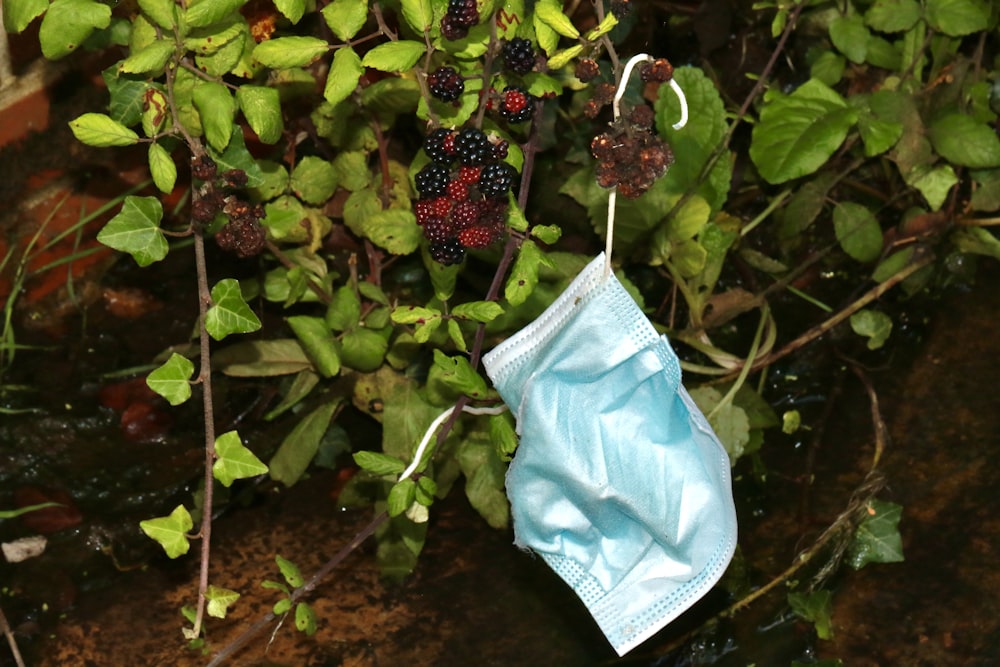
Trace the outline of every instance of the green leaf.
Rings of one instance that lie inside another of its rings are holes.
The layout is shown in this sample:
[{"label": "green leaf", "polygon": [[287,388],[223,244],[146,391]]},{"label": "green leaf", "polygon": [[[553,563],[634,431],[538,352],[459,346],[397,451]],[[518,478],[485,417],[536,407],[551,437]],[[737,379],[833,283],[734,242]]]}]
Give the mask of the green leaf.
[{"label": "green leaf", "polygon": [[163,69],[174,53],[176,46],[173,41],[163,39],[152,42],[134,53],[120,63],[120,71],[127,73],[140,73],[158,72]]},{"label": "green leaf", "polygon": [[50,60],[59,59],[75,51],[94,30],[107,28],[111,21],[111,9],[108,5],[92,0],[53,0],[42,20],[38,37],[43,55]]},{"label": "green leaf", "polygon": [[334,193],[338,184],[337,173],[330,162],[315,156],[306,156],[294,168],[291,175],[290,186],[293,192],[303,201],[310,204],[320,205],[326,202]]},{"label": "green leaf", "polygon": [[401,7],[404,18],[417,34],[422,34],[432,26],[434,18],[432,5],[430,0],[401,0]]},{"label": "green leaf", "polygon": [[562,236],[562,229],[557,225],[536,225],[531,228],[531,235],[543,243],[549,245],[555,243]]},{"label": "green leaf", "polygon": [[735,405],[731,402],[719,407],[724,395],[717,389],[713,387],[696,387],[689,392],[692,399],[698,407],[707,417],[710,424],[729,455],[731,462],[735,463],[743,454],[746,447],[750,440],[750,427],[748,415],[744,409]]},{"label": "green leaf", "polygon": [[882,251],[883,241],[881,229],[873,214],[865,206],[851,202],[839,202],[834,210],[833,215],[834,226],[837,239],[844,251],[855,260],[864,263],[871,262],[878,258]]},{"label": "green leaf", "polygon": [[946,201],[953,186],[957,184],[959,180],[952,166],[948,164],[932,166],[924,164],[916,167],[904,176],[907,184],[918,189],[924,197],[932,211],[939,211]]},{"label": "green leaf", "polygon": [[398,475],[406,469],[407,463],[389,455],[377,452],[367,451],[360,451],[352,454],[352,457],[359,467],[377,476]]},{"label": "green leaf", "polygon": [[162,260],[167,254],[169,247],[159,226],[163,214],[160,202],[156,197],[146,197],[126,196],[121,211],[106,224],[97,237],[100,242],[114,249],[131,254],[138,265],[143,268],[156,261]]},{"label": "green leaf", "polygon": [[356,292],[348,285],[343,285],[335,291],[327,309],[325,321],[328,328],[335,331],[344,331],[356,327],[360,319],[361,309],[361,302]]},{"label": "green leaf", "polygon": [[300,403],[305,397],[309,395],[319,382],[319,376],[314,372],[310,368],[297,373],[291,384],[285,392],[283,397],[279,404],[267,412],[264,416],[265,421],[270,421],[274,419]]},{"label": "green leaf", "polygon": [[69,123],[71,129],[75,137],[84,144],[97,147],[126,146],[138,143],[139,139],[138,134],[104,114],[90,112],[83,114]]},{"label": "green leaf", "polygon": [[871,35],[861,16],[856,14],[844,16],[838,16],[831,23],[829,27],[830,38],[834,46],[850,60],[856,64],[860,64],[865,61],[868,45]]},{"label": "green leaf", "polygon": [[149,145],[148,158],[151,175],[156,186],[160,191],[168,194],[172,192],[176,183],[177,173],[176,165],[168,152],[159,144],[154,142]]},{"label": "green leaf", "polygon": [[304,14],[307,7],[306,0],[274,0],[275,7],[293,24],[297,24]]},{"label": "green leaf", "polygon": [[540,0],[535,8],[536,16],[547,26],[560,35],[572,39],[576,39],[581,35],[568,16],[561,11],[561,3],[556,3],[549,0]]},{"label": "green leaf", "polygon": [[551,264],[533,241],[529,239],[523,242],[507,283],[505,287],[505,297],[511,306],[517,306],[522,304],[534,290],[538,282],[538,274],[540,266],[544,264],[550,266]]},{"label": "green leaf", "polygon": [[213,476],[227,488],[237,479],[251,478],[268,472],[268,467],[243,445],[236,431],[230,431],[219,436],[216,440],[215,444],[217,459],[213,466]]},{"label": "green leaf", "polygon": [[985,30],[989,27],[990,9],[988,4],[980,0],[926,0],[926,18],[928,23],[932,28],[950,36],[958,37]]},{"label": "green leaf", "polygon": [[509,411],[499,415],[491,415],[489,418],[489,429],[490,439],[497,453],[504,460],[510,460],[516,450],[518,443],[518,438],[514,426],[512,416]]},{"label": "green leaf", "polygon": [[283,124],[279,92],[276,88],[260,86],[244,85],[238,88],[236,95],[239,106],[252,130],[256,133],[260,141],[266,144],[276,143],[281,137],[283,129]]},{"label": "green leaf", "polygon": [[969,116],[961,113],[952,113],[933,122],[929,129],[929,136],[935,150],[944,158],[953,164],[975,168],[988,168],[1000,166],[1000,140],[993,129]]},{"label": "green leaf", "polygon": [[139,122],[143,114],[143,108],[146,102],[146,95],[151,85],[145,81],[138,81],[126,76],[122,76],[115,65],[105,70],[102,75],[110,96],[108,109],[110,117],[126,127],[134,125]]},{"label": "green leaf", "polygon": [[853,331],[857,334],[868,338],[867,348],[871,350],[881,348],[890,335],[892,327],[892,321],[890,317],[882,312],[869,309],[863,309],[850,316],[850,323]]},{"label": "green leaf", "polygon": [[229,606],[236,602],[240,596],[237,592],[227,589],[218,587],[210,584],[205,591],[205,596],[207,603],[206,610],[209,616],[217,618],[225,618]]},{"label": "green leaf", "polygon": [[949,238],[960,252],[988,256],[1000,260],[1000,241],[987,230],[981,227],[961,227],[954,231]]},{"label": "green leaf", "polygon": [[904,127],[899,114],[894,112],[900,104],[898,91],[881,90],[871,95],[856,95],[851,98],[851,103],[858,112],[858,129],[865,146],[865,155],[869,157],[881,154],[893,147],[903,135]]},{"label": "green leaf", "polygon": [[187,534],[193,527],[193,522],[189,512],[183,505],[178,505],[169,516],[141,521],[139,526],[147,536],[159,543],[170,558],[176,558],[188,552],[190,545]]},{"label": "green leaf", "polygon": [[353,192],[363,189],[370,184],[370,178],[368,166],[368,153],[364,151],[345,151],[340,153],[333,159],[332,164],[339,186]]},{"label": "green leaf", "polygon": [[545,23],[536,11],[532,13],[532,23],[539,46],[544,52],[548,56],[552,55],[559,43],[559,34]]},{"label": "green leaf", "polygon": [[146,384],[155,392],[167,400],[171,405],[176,406],[186,401],[191,395],[191,387],[190,378],[194,371],[194,365],[188,358],[173,352],[169,359],[162,365],[149,373],[146,379]]},{"label": "green leaf", "polygon": [[293,588],[299,588],[306,582],[299,567],[293,562],[279,555],[275,555],[275,560],[281,573],[287,584]]},{"label": "green leaf", "polygon": [[857,570],[870,563],[885,563],[900,562],[904,560],[901,537],[898,528],[902,510],[901,505],[872,498],[866,507],[867,515],[860,523],[855,533],[854,539],[847,552],[847,563]]},{"label": "green leaf", "polygon": [[237,107],[236,103],[226,86],[218,83],[205,81],[194,87],[193,96],[193,101],[201,117],[202,125],[209,143],[217,151],[223,152],[228,145],[233,132],[233,125]]},{"label": "green leaf", "polygon": [[466,478],[465,491],[470,503],[492,528],[501,529],[508,525],[510,518],[510,508],[504,489],[504,482],[506,467],[486,433],[480,430],[472,433],[462,442],[456,455],[463,474]]},{"label": "green leaf", "polygon": [[414,503],[416,495],[416,483],[413,479],[408,477],[394,484],[388,495],[387,504],[387,509],[389,516],[394,517],[401,515],[408,510],[410,506]]},{"label": "green leaf", "polygon": [[831,614],[832,610],[832,593],[828,590],[820,590],[809,593],[789,592],[788,599],[792,611],[801,618],[814,624],[818,638],[826,640],[833,638]]},{"label": "green leaf", "polygon": [[272,39],[258,44],[253,51],[253,58],[265,66],[278,69],[298,67],[304,67],[311,64],[327,52],[330,47],[326,41],[316,37],[298,36],[292,36]]},{"label": "green leaf", "polygon": [[385,336],[371,329],[358,328],[344,334],[341,340],[340,353],[345,365],[358,371],[369,372],[376,370],[382,363],[388,350],[388,342]]},{"label": "green leaf", "polygon": [[276,339],[263,341],[246,341],[240,342],[213,353],[212,357],[213,367],[220,370],[226,375],[236,377],[270,377],[298,373],[312,368],[312,364],[297,340],[291,339]]},{"label": "green leaf", "polygon": [[263,172],[246,147],[242,132],[235,127],[228,145],[224,151],[220,152],[209,146],[209,153],[217,164],[220,172],[233,169],[243,170],[247,176],[247,188],[255,188],[264,182]]},{"label": "green leaf", "polygon": [[271,478],[290,487],[296,483],[303,475],[318,451],[320,441],[327,430],[333,415],[340,403],[339,398],[322,405],[304,417],[286,437],[269,463]]},{"label": "green leaf", "polygon": [[578,44],[553,53],[547,62],[547,66],[553,71],[560,69],[565,66],[571,61],[582,53],[584,49],[583,45]]},{"label": "green leaf", "polygon": [[914,250],[912,247],[908,247],[891,254],[878,264],[872,274],[872,279],[879,283],[884,282],[908,266],[913,255]]},{"label": "green leaf", "polygon": [[410,40],[398,40],[379,45],[367,52],[361,62],[363,66],[386,72],[401,72],[411,69],[426,52],[426,46],[421,42]]},{"label": "green leaf", "polygon": [[447,334],[454,344],[457,350],[464,353],[468,351],[468,346],[460,326],[458,320],[454,319],[449,319],[447,322]]},{"label": "green leaf", "polygon": [[291,609],[292,601],[288,598],[284,598],[273,604],[272,612],[277,616],[281,616],[287,613]]},{"label": "green leaf", "polygon": [[455,317],[472,320],[485,323],[493,320],[504,313],[503,307],[498,303],[494,301],[474,301],[457,305],[452,310],[451,314]]},{"label": "green leaf", "polygon": [[922,10],[917,0],[876,0],[865,14],[865,21],[872,28],[881,32],[892,33],[910,30],[922,16]]},{"label": "green leaf", "polygon": [[138,0],[137,4],[142,12],[151,19],[159,26],[167,30],[171,30],[177,24],[177,5],[175,0]]},{"label": "green leaf", "polygon": [[248,0],[196,0],[189,4],[186,14],[186,24],[195,27],[202,27],[217,23],[243,6]]},{"label": "green leaf", "polygon": [[[347,42],[353,38],[364,25],[368,17],[368,5],[367,0],[334,0],[321,11],[327,25],[341,41]],[[406,1],[403,5],[404,15],[406,12]]]},{"label": "green leaf", "polygon": [[332,105],[336,105],[351,95],[357,87],[360,78],[364,71],[359,57],[352,47],[341,47],[335,53],[328,75],[323,95],[325,100]]},{"label": "green leaf", "polygon": [[435,309],[420,307],[419,306],[400,306],[394,309],[391,315],[392,322],[403,324],[422,324],[431,319],[436,319],[441,317],[441,312]]},{"label": "green leaf", "polygon": [[440,378],[447,386],[474,399],[482,399],[486,397],[488,390],[485,379],[473,368],[466,357],[454,356],[447,355],[439,349],[434,349],[434,366],[441,371]]},{"label": "green leaf", "polygon": [[317,317],[302,315],[288,317],[286,320],[305,350],[307,355],[313,362],[317,371],[324,377],[333,377],[339,373],[341,365],[339,355],[331,333],[324,320]]},{"label": "green leaf", "polygon": [[213,304],[207,311],[205,319],[205,326],[211,336],[216,340],[221,340],[231,333],[248,333],[260,329],[261,322],[243,298],[239,282],[234,279],[222,279],[211,289],[211,296]]},{"label": "green leaf", "polygon": [[314,635],[317,630],[317,620],[315,612],[309,604],[304,602],[298,602],[296,606],[295,615],[295,627],[301,632],[308,636]]},{"label": "green leaf", "polygon": [[778,97],[764,106],[758,123],[753,130],[750,149],[751,158],[763,177],[773,185],[813,173],[828,160],[843,142],[856,120],[856,112],[847,105],[841,96],[824,84],[814,79],[810,79],[790,95]]},{"label": "green leaf", "polygon": [[385,209],[363,220],[363,232],[372,242],[391,253],[397,255],[405,255],[413,252],[418,248],[423,235],[422,229],[416,222],[416,218],[412,211],[400,209]]},{"label": "green leaf", "polygon": [[9,33],[20,33],[36,18],[44,13],[49,7],[49,0],[5,0],[3,8],[3,26]]}]

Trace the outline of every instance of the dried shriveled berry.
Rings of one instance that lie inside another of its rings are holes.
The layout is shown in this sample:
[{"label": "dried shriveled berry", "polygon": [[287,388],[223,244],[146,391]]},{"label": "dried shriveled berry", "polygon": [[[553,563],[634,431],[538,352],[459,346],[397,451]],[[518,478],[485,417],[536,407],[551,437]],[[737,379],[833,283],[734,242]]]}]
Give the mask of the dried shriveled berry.
[{"label": "dried shriveled berry", "polygon": [[216,177],[217,171],[217,166],[214,160],[210,156],[202,154],[196,157],[192,161],[192,174],[196,179],[204,181],[211,181]]},{"label": "dried shriveled berry", "polygon": [[648,129],[653,127],[655,119],[655,114],[652,108],[647,105],[642,104],[633,108],[629,114],[629,120],[635,125],[642,128]]},{"label": "dried shriveled berry", "polygon": [[240,189],[245,188],[249,180],[246,172],[240,169],[232,169],[222,173],[221,177],[225,185],[231,188]]},{"label": "dried shriveled berry", "polygon": [[673,76],[673,68],[669,61],[663,58],[659,58],[650,63],[645,63],[640,66],[640,75],[642,80],[646,82],[656,82],[661,83],[669,81]]},{"label": "dried shriveled berry", "polygon": [[593,59],[589,58],[578,60],[575,67],[575,75],[581,82],[588,83],[597,77],[600,73],[600,68],[597,62]]}]

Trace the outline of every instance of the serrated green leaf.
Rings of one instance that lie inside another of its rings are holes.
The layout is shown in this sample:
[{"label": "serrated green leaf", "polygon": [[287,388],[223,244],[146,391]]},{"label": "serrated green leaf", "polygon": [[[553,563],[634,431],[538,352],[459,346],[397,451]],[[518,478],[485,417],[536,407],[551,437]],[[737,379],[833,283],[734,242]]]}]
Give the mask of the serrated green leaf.
[{"label": "serrated green leaf", "polygon": [[306,156],[293,169],[290,180],[290,189],[303,201],[310,204],[319,205],[325,203],[334,193],[338,185],[337,173],[330,162],[315,156]]},{"label": "serrated green leaf", "polygon": [[331,333],[324,320],[317,317],[299,315],[290,317],[286,320],[300,342],[308,357],[312,360],[317,371],[324,377],[333,377],[339,373],[341,364],[339,355]]},{"label": "serrated green leaf", "polygon": [[295,625],[298,630],[308,636],[314,635],[317,630],[317,620],[315,612],[309,604],[304,602],[299,602],[296,604],[295,619]]},{"label": "serrated green leaf", "polygon": [[535,11],[532,15],[532,23],[539,46],[547,56],[552,55],[558,46],[560,37],[558,33],[546,24]]},{"label": "serrated green leaf", "polygon": [[127,196],[123,203],[122,210],[106,224],[97,237],[100,242],[114,249],[131,254],[138,265],[142,267],[163,259],[167,254],[169,247],[159,226],[162,215],[162,206],[156,197],[145,197]]},{"label": "serrated green leaf", "polygon": [[584,49],[583,45],[578,44],[556,52],[548,59],[547,66],[553,71],[560,69],[565,66],[582,53]]},{"label": "serrated green leaf", "polygon": [[863,309],[850,316],[850,324],[854,332],[859,335],[868,338],[867,347],[872,350],[882,347],[890,335],[892,327],[892,321],[890,317],[882,312],[869,309]]},{"label": "serrated green leaf", "polygon": [[836,17],[830,24],[829,29],[830,38],[834,46],[850,60],[859,65],[865,61],[869,42],[871,35],[861,16],[857,14]]},{"label": "serrated green leaf", "polygon": [[464,353],[468,351],[468,347],[466,343],[465,338],[458,321],[454,319],[449,319],[447,322],[447,334],[454,344],[457,350]]},{"label": "serrated green leaf", "polygon": [[275,7],[293,24],[297,24],[304,14],[307,7],[306,0],[274,0]]},{"label": "serrated green leaf", "polygon": [[243,298],[239,282],[234,279],[222,279],[211,289],[211,296],[213,304],[207,311],[205,319],[205,326],[211,336],[216,340],[221,340],[231,333],[248,333],[260,329],[262,323]]},{"label": "serrated green leaf", "polygon": [[473,369],[468,359],[462,356],[450,356],[438,349],[434,349],[434,366],[441,371],[440,378],[442,382],[452,389],[475,399],[482,399],[486,397],[488,390],[485,379]]},{"label": "serrated green leaf", "polygon": [[463,474],[466,478],[465,492],[470,503],[492,528],[502,529],[508,525],[510,517],[510,507],[504,489],[504,480],[506,467],[486,433],[481,430],[477,430],[464,439],[456,455]]},{"label": "serrated green leaf", "polygon": [[239,87],[236,93],[236,99],[242,112],[251,128],[257,135],[260,141],[266,144],[272,144],[282,137],[283,124],[279,92],[276,88],[260,86],[243,85]]},{"label": "serrated green leaf", "polygon": [[421,34],[430,29],[433,23],[434,16],[432,6],[430,0],[401,0],[401,7],[404,18],[417,34]]},{"label": "serrated green leaf", "polygon": [[788,593],[788,600],[793,612],[805,620],[814,623],[818,638],[826,640],[833,638],[831,613],[832,615],[832,593],[827,590],[819,590],[808,593],[792,592]]},{"label": "serrated green leaf", "polygon": [[251,478],[268,472],[268,467],[243,445],[236,431],[230,431],[219,436],[215,443],[217,458],[213,466],[213,476],[227,488],[237,479]]},{"label": "serrated green leaf", "polygon": [[235,591],[211,585],[206,588],[205,595],[207,603],[206,610],[209,616],[217,618],[225,618],[228,608],[239,599],[240,595]]},{"label": "serrated green leaf", "polygon": [[392,311],[391,318],[393,322],[404,324],[422,324],[432,319],[439,319],[441,316],[441,312],[435,309],[413,306],[399,306]]},{"label": "serrated green leaf", "polygon": [[193,91],[193,101],[201,117],[202,125],[206,136],[211,147],[220,152],[224,151],[229,144],[234,128],[233,124],[237,107],[236,103],[226,86],[218,83],[205,81],[196,86]]},{"label": "serrated green leaf", "polygon": [[367,52],[361,62],[362,66],[369,67],[386,72],[402,72],[411,69],[426,52],[426,47],[423,43],[412,40],[399,40],[385,43],[378,46]]},{"label": "serrated green leaf", "polygon": [[190,545],[187,534],[193,527],[193,522],[189,512],[183,505],[178,505],[169,516],[141,521],[139,526],[146,535],[161,545],[169,558],[177,558],[189,551]]},{"label": "serrated green leaf", "polygon": [[39,41],[43,55],[50,60],[59,59],[75,51],[91,34],[94,30],[107,28],[111,21],[111,10],[109,6],[94,0],[53,0],[46,11],[39,28]]},{"label": "serrated green leaf", "polygon": [[343,101],[353,93],[364,70],[361,64],[361,60],[352,47],[344,47],[336,50],[331,66],[324,91],[324,100],[333,105]]},{"label": "serrated green leaf", "polygon": [[163,69],[174,53],[176,47],[173,42],[165,39],[155,41],[134,53],[120,63],[121,72],[139,74],[153,72],[158,72]]},{"label": "serrated green leaf", "polygon": [[534,290],[538,282],[538,271],[543,264],[551,266],[551,264],[533,241],[529,239],[522,243],[519,253],[505,287],[505,297],[511,306],[517,306],[522,304]]},{"label": "serrated green leaf", "polygon": [[187,400],[191,395],[191,385],[190,378],[194,371],[194,365],[188,358],[173,352],[169,359],[162,365],[149,373],[146,379],[146,384],[155,392],[164,398],[173,406],[179,405]]},{"label": "serrated green leaf", "polygon": [[509,411],[499,415],[491,415],[489,418],[489,429],[490,439],[496,451],[503,461],[510,460],[516,450],[518,443],[518,439],[510,412]]},{"label": "serrated green leaf", "polygon": [[397,475],[406,469],[407,463],[389,455],[377,452],[367,451],[360,451],[352,454],[352,457],[359,467],[378,476]]},{"label": "serrated green leaf", "polygon": [[265,66],[278,69],[298,67],[304,67],[312,63],[326,53],[330,47],[326,41],[316,37],[298,36],[291,36],[272,39],[258,44],[253,51],[253,58]]},{"label": "serrated green leaf", "polygon": [[217,23],[243,6],[248,0],[197,0],[189,3],[185,18],[187,24],[193,27],[202,27]]},{"label": "serrated green leaf", "polygon": [[220,152],[209,145],[209,154],[217,164],[220,172],[233,169],[243,170],[247,176],[247,188],[255,188],[264,182],[263,174],[258,164],[246,147],[242,131],[234,127],[228,145],[224,151]]},{"label": "serrated green leaf", "polygon": [[415,214],[411,211],[400,209],[385,209],[363,220],[363,234],[380,247],[395,255],[405,255],[413,252],[418,248],[423,235],[422,229],[416,222]]},{"label": "serrated green leaf", "polygon": [[49,0],[5,0],[3,10],[3,26],[9,33],[20,33],[36,18],[44,13],[49,7]]},{"label": "serrated green leaf", "polygon": [[558,225],[536,225],[531,228],[531,235],[543,243],[548,244],[553,244],[561,237],[562,231]]},{"label": "serrated green leaf", "polygon": [[335,331],[344,331],[356,327],[360,319],[361,309],[361,302],[356,292],[348,285],[343,285],[335,291],[327,310],[325,320],[327,327]]},{"label": "serrated green leaf", "polygon": [[990,168],[1000,166],[1000,140],[993,129],[968,115],[959,113],[953,113],[940,118],[932,123],[929,129],[929,135],[934,148],[940,155],[953,164],[975,168]]},{"label": "serrated green leaf", "polygon": [[750,151],[751,158],[763,177],[773,185],[813,173],[828,160],[843,142],[856,120],[856,112],[848,106],[841,96],[824,84],[815,79],[811,79],[790,95],[781,96],[766,104],[761,112],[760,120],[753,130]]},{"label": "serrated green leaf", "polygon": [[834,226],[837,239],[844,251],[850,256],[856,260],[863,263],[871,262],[878,258],[882,251],[883,241],[881,229],[873,214],[865,206],[851,202],[839,202],[834,210],[833,215]]},{"label": "serrated green leaf", "polygon": [[340,403],[340,399],[335,399],[320,406],[304,417],[286,437],[269,463],[271,478],[290,487],[301,478],[318,451],[320,441],[327,430],[333,415]]},{"label": "serrated green leaf", "polygon": [[248,30],[247,24],[239,15],[235,15],[218,24],[192,30],[184,38],[184,46],[188,49],[195,52],[196,56],[205,56],[215,54]]},{"label": "serrated green leaf", "polygon": [[876,0],[865,14],[865,21],[872,28],[881,32],[891,33],[906,31],[912,28],[922,16],[922,10],[917,0]]},{"label": "serrated green leaf", "polygon": [[895,91],[882,90],[870,95],[856,95],[851,98],[851,104],[858,110],[858,129],[865,146],[865,155],[870,157],[881,154],[893,147],[902,137],[904,130],[901,114],[893,113],[901,105],[896,98],[901,94]]},{"label": "serrated green leaf", "polygon": [[[330,4],[323,8],[322,15],[327,25],[341,41],[347,42],[353,38],[364,25],[368,17],[368,5],[367,0],[334,0]],[[406,1],[403,5],[404,15],[406,12]]]},{"label": "serrated green leaf", "polygon": [[494,301],[474,301],[457,305],[452,310],[451,314],[455,317],[472,320],[485,323],[493,320],[504,313],[503,307],[498,303]]},{"label": "serrated green leaf", "polygon": [[743,454],[750,439],[750,430],[749,417],[744,409],[735,405],[731,402],[719,407],[724,395],[717,389],[713,387],[696,387],[689,392],[692,399],[698,407],[707,417],[710,424],[729,455],[731,462],[735,463]]},{"label": "serrated green leaf", "polygon": [[345,151],[340,153],[333,159],[332,164],[339,186],[351,192],[355,192],[364,188],[370,184],[370,176],[368,166],[368,153],[364,151]]},{"label": "serrated green leaf", "polygon": [[898,528],[903,506],[890,502],[873,499],[866,505],[867,515],[858,526],[852,543],[848,549],[847,561],[853,568],[858,569],[870,563],[885,563],[900,562],[904,560],[901,537]]},{"label": "serrated green leaf", "polygon": [[158,25],[166,30],[170,30],[177,24],[177,3],[173,0],[138,0],[137,3],[141,11]]},{"label": "serrated green leaf", "polygon": [[927,0],[925,7],[925,16],[929,25],[934,29],[953,37],[958,37],[985,30],[989,27],[990,11],[989,5],[981,0]]},{"label": "serrated green leaf", "polygon": [[349,367],[362,372],[371,372],[377,369],[382,363],[388,350],[388,342],[385,336],[375,330],[364,328],[357,328],[344,334],[340,342],[340,353],[344,364]]},{"label": "serrated green leaf", "polygon": [[104,114],[90,112],[81,115],[68,123],[75,137],[84,144],[97,147],[126,146],[138,143],[139,139],[138,134]]},{"label": "serrated green leaf", "polygon": [[576,39],[581,35],[573,24],[571,20],[561,9],[561,3],[556,3],[545,0],[541,0],[535,7],[535,14],[544,24],[560,35],[572,39]]},{"label": "serrated green leaf", "polygon": [[395,517],[405,513],[415,500],[416,492],[416,482],[409,477],[394,484],[388,495],[387,504],[387,510],[390,517]]},{"label": "serrated green leaf", "polygon": [[300,588],[305,582],[304,578],[299,567],[293,562],[279,555],[275,555],[275,560],[281,573],[288,585],[294,588]]}]

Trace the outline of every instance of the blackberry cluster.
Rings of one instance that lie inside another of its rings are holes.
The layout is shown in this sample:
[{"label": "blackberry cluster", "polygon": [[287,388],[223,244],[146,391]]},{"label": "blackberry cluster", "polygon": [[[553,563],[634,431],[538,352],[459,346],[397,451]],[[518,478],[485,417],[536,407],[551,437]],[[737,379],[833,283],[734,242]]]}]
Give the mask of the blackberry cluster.
[{"label": "blackberry cluster", "polygon": [[495,143],[483,132],[472,127],[459,132],[442,128],[433,131],[425,138],[424,149],[432,161],[416,174],[415,183],[420,196],[415,205],[416,219],[429,243],[429,253],[434,260],[446,266],[462,262],[467,248],[485,248],[502,238],[506,227],[507,197],[516,174],[514,169],[502,161],[508,150],[508,142],[500,140]]},{"label": "blackberry cluster", "polygon": [[673,155],[669,146],[647,127],[637,126],[630,122],[621,120],[612,125],[609,131],[595,137],[591,144],[591,152],[598,161],[597,176],[598,184],[607,188],[616,187],[623,197],[634,199],[645,193],[655,181],[664,174],[673,161]]},{"label": "blackberry cluster", "polygon": [[503,42],[501,50],[501,56],[507,69],[515,73],[522,75],[532,71],[535,65],[536,58],[534,49],[530,40],[522,38],[515,38],[511,40]]},{"label": "blackberry cluster", "polygon": [[463,79],[459,73],[452,67],[444,66],[436,69],[435,71],[428,75],[427,79],[431,94],[438,99],[445,102],[456,102],[465,90],[465,84]]},{"label": "blackberry cluster", "polygon": [[479,18],[476,0],[449,0],[447,11],[441,22],[441,33],[444,38],[450,40],[458,40],[467,36],[470,28],[478,24]]},{"label": "blackberry cluster", "polygon": [[534,102],[533,97],[529,95],[525,89],[517,86],[507,86],[500,97],[499,110],[500,115],[509,123],[520,123],[529,121],[534,111]]}]

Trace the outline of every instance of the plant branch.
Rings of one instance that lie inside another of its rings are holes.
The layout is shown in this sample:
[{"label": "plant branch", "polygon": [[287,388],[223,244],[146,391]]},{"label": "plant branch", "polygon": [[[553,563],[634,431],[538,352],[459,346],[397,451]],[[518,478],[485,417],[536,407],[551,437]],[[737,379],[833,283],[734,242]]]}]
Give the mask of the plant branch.
[{"label": "plant branch", "polygon": [[[1,607],[0,610],[0,629],[6,638],[10,647],[14,659],[17,667],[25,667],[25,663],[17,645],[13,632]],[[3,31],[2,26],[0,26],[0,32]]]}]

